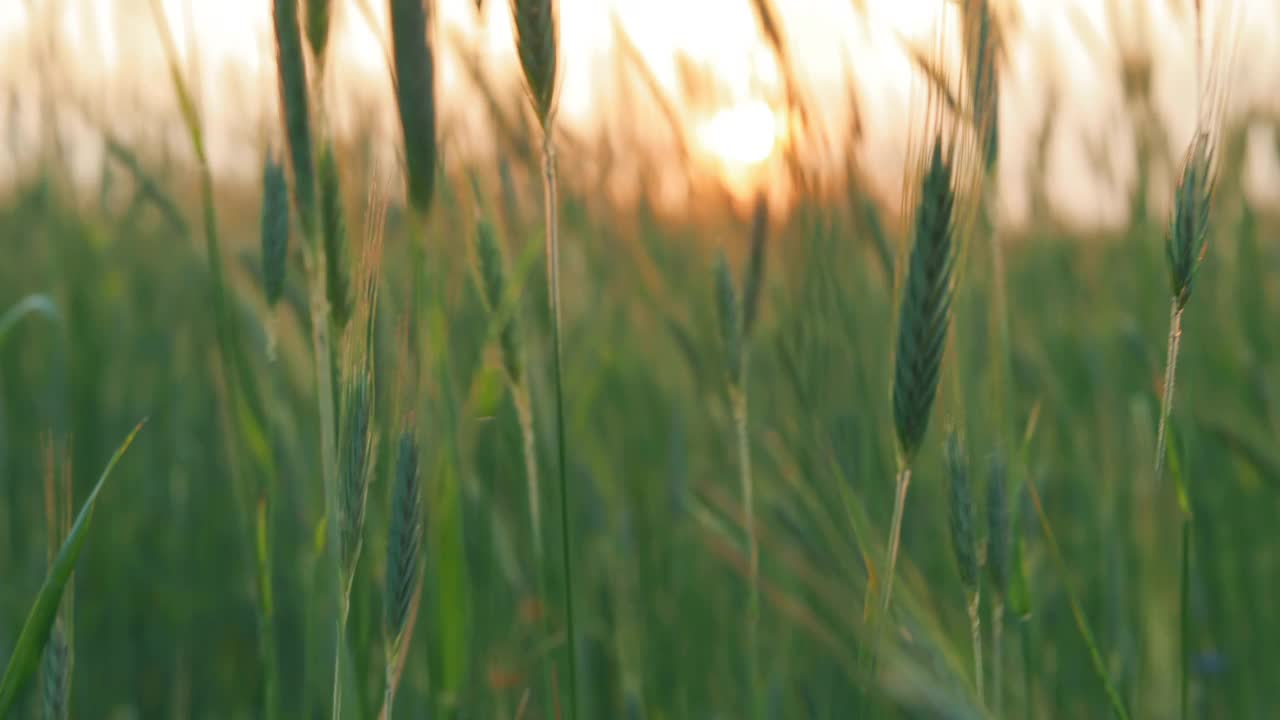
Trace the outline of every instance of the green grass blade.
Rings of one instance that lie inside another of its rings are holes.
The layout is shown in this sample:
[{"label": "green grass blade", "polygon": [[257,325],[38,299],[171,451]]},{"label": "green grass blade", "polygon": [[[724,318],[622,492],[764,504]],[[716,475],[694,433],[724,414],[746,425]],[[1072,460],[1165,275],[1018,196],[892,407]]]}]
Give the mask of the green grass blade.
[{"label": "green grass blade", "polygon": [[33,294],[25,297],[16,303],[0,316],[0,347],[4,344],[10,332],[26,317],[35,314],[43,314],[56,324],[61,324],[61,319],[56,304],[50,296],[43,294]]},{"label": "green grass blade", "polygon": [[98,495],[106,480],[145,422],[143,419],[129,434],[113,455],[82,507],[56,558],[24,624],[0,684],[0,717],[7,717],[12,710],[21,692],[34,674],[40,663],[40,659],[51,630],[63,592],[78,559]]}]

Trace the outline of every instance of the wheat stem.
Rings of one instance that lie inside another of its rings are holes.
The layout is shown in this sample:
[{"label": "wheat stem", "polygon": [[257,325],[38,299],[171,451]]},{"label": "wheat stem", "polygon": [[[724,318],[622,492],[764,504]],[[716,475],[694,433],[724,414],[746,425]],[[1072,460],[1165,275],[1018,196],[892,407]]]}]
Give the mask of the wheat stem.
[{"label": "wheat stem", "polygon": [[1183,513],[1181,525],[1181,553],[1180,618],[1180,719],[1185,720],[1189,717],[1189,664],[1191,648],[1191,632],[1189,612],[1190,590],[1190,555],[1191,523],[1189,514]]},{"label": "wheat stem", "polygon": [[513,381],[513,398],[522,437],[522,451],[526,477],[529,509],[537,565],[540,567],[544,548],[541,524],[540,489],[537,464],[535,438],[530,395],[526,382],[522,378]]},{"label": "wheat stem", "polygon": [[746,355],[742,359],[741,386],[730,388],[730,392],[735,431],[741,489],[744,508],[744,522],[748,546],[748,572],[749,594],[747,621],[748,625],[748,661],[755,715],[760,715],[759,641],[760,602],[759,597],[759,558],[758,539],[755,526],[754,494],[748,432],[748,408],[745,384],[746,372]]},{"label": "wheat stem", "polygon": [[556,427],[562,537],[561,548],[564,567],[564,585],[568,647],[569,719],[574,720],[577,716],[577,690],[576,655],[577,639],[574,611],[572,546],[572,535],[567,470],[563,391],[561,310],[557,205],[557,179],[550,118],[544,128],[542,145],[543,157],[544,204],[546,226],[545,234],[549,300],[553,341],[553,371],[556,412]]},{"label": "wheat stem", "polygon": [[969,595],[966,606],[969,618],[974,669],[975,687],[979,705],[984,705],[984,680],[981,623],[980,618],[980,590],[973,590]]},{"label": "wheat stem", "polygon": [[1166,367],[1157,440],[1155,463],[1155,477],[1158,483],[1162,476],[1165,461],[1167,438],[1167,427],[1173,404],[1177,364],[1180,343],[1182,310],[1176,298],[1171,302],[1170,317],[1170,328],[1167,348]]},{"label": "wheat stem", "polygon": [[902,522],[906,498],[911,476],[911,469],[909,464],[904,461],[896,479],[895,501],[892,518],[891,530],[884,572],[885,576],[884,580],[885,586],[882,602],[882,614],[881,623],[886,622],[891,603],[896,564],[899,548]]},{"label": "wheat stem", "polygon": [[1004,603],[1001,597],[997,594],[992,603],[992,701],[993,711],[996,718],[1002,718],[1004,714],[1003,707],[1003,642],[1004,620]]}]

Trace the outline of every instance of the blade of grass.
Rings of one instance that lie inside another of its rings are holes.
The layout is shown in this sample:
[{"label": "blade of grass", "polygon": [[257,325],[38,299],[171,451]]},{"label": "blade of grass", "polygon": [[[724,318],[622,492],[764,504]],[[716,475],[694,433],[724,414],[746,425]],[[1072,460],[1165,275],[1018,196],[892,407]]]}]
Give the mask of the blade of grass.
[{"label": "blade of grass", "polygon": [[7,717],[38,667],[64,591],[78,560],[99,494],[106,480],[145,423],[145,419],[137,424],[114,453],[82,507],[53,563],[22,628],[0,684],[0,717]]},{"label": "blade of grass", "polygon": [[61,318],[57,306],[50,296],[43,294],[32,294],[23,298],[8,309],[0,318],[0,347],[4,344],[10,332],[26,317],[38,314],[42,314],[56,324],[61,324]]}]

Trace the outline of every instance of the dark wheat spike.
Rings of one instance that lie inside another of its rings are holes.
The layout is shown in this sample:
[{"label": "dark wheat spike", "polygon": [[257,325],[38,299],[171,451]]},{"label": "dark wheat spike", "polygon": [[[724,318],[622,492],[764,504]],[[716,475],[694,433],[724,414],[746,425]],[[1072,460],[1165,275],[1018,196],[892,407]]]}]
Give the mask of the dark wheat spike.
[{"label": "dark wheat spike", "polygon": [[[496,316],[503,315],[507,282],[504,260],[491,224],[482,219],[477,223],[476,238],[476,251],[485,299],[491,313]],[[512,383],[520,383],[522,376],[522,362],[518,323],[514,315],[508,312],[503,318],[500,333],[500,341],[504,367]]]},{"label": "dark wheat spike", "polygon": [[1009,583],[1010,535],[1010,522],[1007,491],[1007,469],[1002,455],[997,452],[991,459],[988,482],[987,503],[988,535],[987,564],[989,568],[991,581],[997,597],[1004,598]]},{"label": "dark wheat spike", "polygon": [[356,370],[356,376],[349,386],[342,421],[339,500],[340,536],[345,582],[350,584],[360,552],[373,447],[371,426],[372,404],[372,389],[368,369],[362,366]]},{"label": "dark wheat spike", "polygon": [[280,99],[294,176],[295,203],[306,235],[311,237],[315,220],[315,181],[312,152],[307,77],[298,17],[297,0],[274,0],[274,27],[277,56]]},{"label": "dark wheat spike", "polygon": [[915,240],[909,259],[901,306],[893,391],[893,404],[895,427],[900,450],[905,459],[910,460],[923,442],[936,394],[950,317],[955,256],[953,229],[954,192],[951,183],[951,167],[943,156],[941,136],[935,138],[931,161],[924,178],[915,218]]},{"label": "dark wheat spike", "polygon": [[553,0],[511,0],[514,25],[516,33],[517,51],[527,87],[540,123],[546,129],[555,99],[557,70],[557,25]]},{"label": "dark wheat spike", "polygon": [[316,60],[317,67],[323,67],[329,34],[333,9],[333,0],[305,0],[306,6],[306,28],[307,38]]},{"label": "dark wheat spike", "polygon": [[318,166],[322,227],[326,264],[326,288],[332,318],[339,327],[345,327],[352,309],[346,224],[339,173],[332,144],[326,142],[319,155]]},{"label": "dark wheat spike", "polygon": [[756,200],[752,221],[750,255],[743,286],[743,325],[742,334],[744,338],[749,336],[753,328],[758,312],[759,299],[762,288],[766,256],[765,250],[768,219],[767,198],[761,193]]},{"label": "dark wheat spike", "polygon": [[428,212],[432,200],[436,159],[436,133],[433,56],[427,27],[428,17],[422,0],[390,0],[390,15],[397,107],[404,141],[407,193],[411,205],[420,215]]},{"label": "dark wheat spike", "polygon": [[716,299],[721,339],[724,354],[726,371],[731,384],[738,387],[742,378],[742,336],[739,303],[729,266],[722,250],[717,255],[714,266]]},{"label": "dark wheat spike", "polygon": [[1169,262],[1172,292],[1179,309],[1184,307],[1190,296],[1195,273],[1207,247],[1208,218],[1214,187],[1211,171],[1213,158],[1209,148],[1207,134],[1199,131],[1188,149],[1183,170],[1176,189],[1173,220],[1166,244],[1166,255]]},{"label": "dark wheat spike", "polygon": [[948,436],[946,447],[946,460],[950,491],[949,496],[949,515],[952,544],[961,580],[967,591],[974,592],[978,586],[978,564],[976,534],[974,526],[972,490],[969,480],[967,462],[957,434],[953,430]]},{"label": "dark wheat spike", "polygon": [[289,215],[287,183],[283,167],[269,156],[263,170],[263,194],[261,218],[261,241],[263,280],[265,294],[269,305],[274,306],[282,296],[286,271],[289,228]]},{"label": "dark wheat spike", "polygon": [[388,643],[397,648],[404,639],[404,633],[419,584],[419,558],[423,532],[419,475],[418,449],[412,430],[405,429],[399,439],[397,460],[392,498],[388,541],[384,617]]}]

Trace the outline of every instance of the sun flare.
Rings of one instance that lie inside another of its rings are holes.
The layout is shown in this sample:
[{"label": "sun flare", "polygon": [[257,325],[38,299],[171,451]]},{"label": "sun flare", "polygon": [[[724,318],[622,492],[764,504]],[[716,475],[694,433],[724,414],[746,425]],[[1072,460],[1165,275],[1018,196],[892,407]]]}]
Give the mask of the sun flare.
[{"label": "sun flare", "polygon": [[772,108],[762,100],[752,100],[739,103],[715,112],[698,126],[697,136],[701,147],[712,156],[728,167],[747,167],[760,164],[771,156],[778,144],[780,126]]}]

